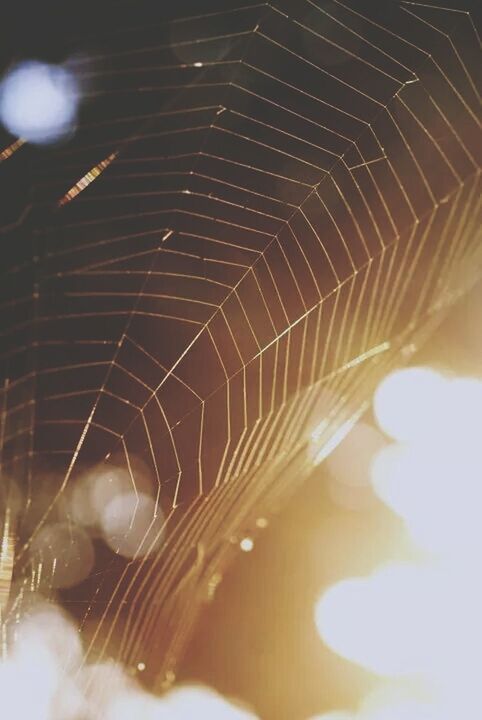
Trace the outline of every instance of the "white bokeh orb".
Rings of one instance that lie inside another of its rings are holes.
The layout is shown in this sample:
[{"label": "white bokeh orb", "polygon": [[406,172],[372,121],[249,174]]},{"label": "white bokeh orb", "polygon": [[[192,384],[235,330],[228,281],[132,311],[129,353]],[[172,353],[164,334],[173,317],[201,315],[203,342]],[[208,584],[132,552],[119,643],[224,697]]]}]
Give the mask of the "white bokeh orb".
[{"label": "white bokeh orb", "polygon": [[443,643],[441,639],[452,607],[455,603],[438,576],[424,567],[393,563],[382,567],[368,577],[351,579],[340,582],[328,589],[316,604],[315,620],[318,631],[325,644],[342,657],[361,666],[375,674],[389,677],[417,674],[434,665],[433,657],[439,655]]},{"label": "white bokeh orb", "polygon": [[44,657],[33,654],[29,656],[24,656],[20,659],[16,658],[3,660],[0,661],[0,681],[1,717],[19,720],[51,720],[51,706],[58,686],[59,676],[57,669],[52,663],[46,662]]},{"label": "white bokeh orb", "polygon": [[[83,658],[81,643],[77,630],[63,613],[54,606],[47,604],[39,604],[23,617],[17,618],[10,628],[11,634],[7,655],[0,659],[0,717],[21,720],[73,720],[80,716],[72,714],[71,709],[80,701],[69,678],[79,667]],[[69,696],[62,703],[59,698],[66,690]],[[65,713],[62,708],[65,704],[69,705]]]},{"label": "white bokeh orb", "polygon": [[62,522],[48,525],[42,528],[34,538],[30,548],[30,554],[33,565],[38,568],[42,564],[42,579],[44,584],[54,588],[70,588],[77,585],[87,578],[95,563],[95,550],[90,536],[80,527],[67,523]]},{"label": "white bokeh orb", "polygon": [[[409,535],[418,549],[447,559],[463,556],[466,562],[481,556],[482,529],[480,523],[480,508],[482,497],[480,478],[482,471],[482,454],[476,445],[463,447],[462,442],[458,443],[454,432],[451,443],[440,441],[438,445],[390,445],[379,452],[372,464],[372,486],[379,499],[403,519]],[[461,434],[465,434],[462,423]]]},{"label": "white bokeh orb", "polygon": [[159,548],[163,540],[163,533],[164,519],[154,500],[146,494],[131,492],[117,494],[108,502],[102,513],[100,523],[104,541],[115,553],[131,559],[144,557],[152,553]]},{"label": "white bokeh orb", "polygon": [[129,689],[112,696],[106,708],[105,715],[102,716],[102,720],[131,720],[134,718],[141,718],[144,720],[172,720],[162,701],[156,699],[150,695],[137,689]]},{"label": "white bokeh orb", "polygon": [[132,692],[134,686],[132,681],[126,674],[121,666],[110,659],[109,661],[84,665],[77,677],[77,683],[87,709],[86,716],[89,720],[105,720],[114,717],[112,707],[117,704],[119,698],[124,698],[126,694]]},{"label": "white bokeh orb", "polygon": [[380,429],[390,437],[401,442],[409,442],[418,441],[444,432],[447,421],[447,410],[449,382],[445,377],[429,367],[410,367],[397,370],[388,375],[380,384],[375,393],[373,404],[374,414]]},{"label": "white bokeh orb", "polygon": [[7,72],[0,85],[0,121],[10,133],[34,144],[46,144],[55,142],[69,135],[75,126],[80,96],[79,86],[74,74],[66,68],[32,60],[19,63]]},{"label": "white bokeh orb", "polygon": [[13,657],[19,658],[35,656],[43,660],[38,663],[46,665],[51,664],[64,672],[74,671],[81,665],[83,654],[79,632],[70,619],[58,607],[45,603],[41,603],[24,616],[15,625],[15,640],[13,652]]}]

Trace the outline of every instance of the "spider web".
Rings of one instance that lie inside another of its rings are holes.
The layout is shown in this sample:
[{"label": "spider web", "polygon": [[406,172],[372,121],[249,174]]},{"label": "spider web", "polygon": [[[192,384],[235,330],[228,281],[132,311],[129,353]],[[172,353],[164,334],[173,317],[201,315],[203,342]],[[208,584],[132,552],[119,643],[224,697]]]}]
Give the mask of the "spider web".
[{"label": "spider web", "polygon": [[[142,1],[115,28],[100,32],[73,62],[87,96],[78,132],[67,145],[42,153],[5,137],[0,168],[5,203],[2,245],[9,250],[2,285],[3,305],[2,475],[21,483],[25,499],[17,524],[16,568],[23,589],[31,582],[28,549],[86,468],[122,466],[137,489],[136,462],[140,457],[156,487],[156,506],[165,519],[162,550],[128,563],[109,556],[74,593],[63,597],[86,633],[92,657],[114,656],[128,664],[154,657],[153,682],[168,682],[200,609],[243,536],[256,533],[256,518],[270,516],[298,488],[313,465],[313,449],[322,458],[362,412],[379,377],[409,356],[480,273],[480,96],[477,88],[480,47],[474,4],[284,0],[256,3],[205,4],[199,15],[180,2],[177,17],[168,19]],[[55,478],[46,502],[39,502],[40,480],[46,473]]]}]

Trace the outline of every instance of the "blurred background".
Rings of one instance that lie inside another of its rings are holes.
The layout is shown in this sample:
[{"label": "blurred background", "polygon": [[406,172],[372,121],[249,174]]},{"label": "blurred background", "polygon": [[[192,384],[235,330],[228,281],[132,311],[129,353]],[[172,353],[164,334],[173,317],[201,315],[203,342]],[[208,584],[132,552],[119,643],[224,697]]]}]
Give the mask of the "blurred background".
[{"label": "blurred background", "polygon": [[[364,696],[378,685],[379,679],[359,666],[339,657],[320,641],[315,628],[313,609],[320,594],[331,585],[348,577],[366,575],[388,559],[405,560],[413,558],[413,548],[407,537],[402,520],[392,513],[373,492],[370,480],[371,460],[387,439],[378,429],[371,411],[361,419],[363,430],[356,426],[325,463],[319,466],[285,509],[258,535],[252,553],[240,552],[219,586],[214,599],[204,612],[182,667],[181,676],[187,679],[199,679],[216,686],[224,693],[244,698],[252,704],[262,718],[302,720],[329,711],[356,708]],[[480,283],[469,295],[458,303],[441,327],[414,358],[413,362],[460,375],[482,378],[482,287]],[[464,460],[460,457],[460,476],[453,477],[454,494],[461,479]],[[445,650],[450,655],[454,651],[448,639]],[[408,400],[417,408],[417,397],[411,396]],[[457,623],[456,618],[447,618],[447,625]],[[395,717],[395,711],[389,709],[386,718]],[[433,497],[434,513],[438,497]],[[480,478],[480,467],[473,465]],[[447,526],[448,539],[453,530]]]},{"label": "blurred background", "polygon": [[480,282],[480,99],[474,69],[478,67],[477,2],[453,0],[447,10],[434,3],[368,1],[361,12],[355,0],[277,0],[273,3],[180,0],[173,6],[141,0],[64,4],[20,1],[6,7],[0,31],[0,213],[1,291],[0,364],[0,711],[17,720],[253,720],[450,720],[482,713],[476,675],[482,662],[480,501],[482,402],[482,286]]}]

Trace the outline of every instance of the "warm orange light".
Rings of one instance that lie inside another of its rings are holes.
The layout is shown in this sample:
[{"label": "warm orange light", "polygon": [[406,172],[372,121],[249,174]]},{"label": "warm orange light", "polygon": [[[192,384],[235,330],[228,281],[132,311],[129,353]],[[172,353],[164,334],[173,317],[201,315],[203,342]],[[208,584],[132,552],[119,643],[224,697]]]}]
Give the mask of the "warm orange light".
[{"label": "warm orange light", "polygon": [[[480,520],[482,463],[480,428],[482,424],[482,382],[474,378],[447,378],[428,368],[410,368],[391,374],[380,386],[375,396],[375,416],[384,432],[398,441],[379,450],[371,466],[372,486],[380,499],[402,518],[420,559],[409,563],[385,565],[368,577],[347,579],[330,588],[320,599],[315,610],[316,626],[325,643],[339,655],[381,676],[417,678],[426,695],[421,697],[400,680],[388,694],[380,692],[365,701],[356,713],[340,714],[339,720],[451,720],[456,717],[482,717],[482,695],[477,675],[482,663],[482,620],[480,610],[482,603],[482,533]],[[324,720],[335,720],[337,714],[320,715]]]}]

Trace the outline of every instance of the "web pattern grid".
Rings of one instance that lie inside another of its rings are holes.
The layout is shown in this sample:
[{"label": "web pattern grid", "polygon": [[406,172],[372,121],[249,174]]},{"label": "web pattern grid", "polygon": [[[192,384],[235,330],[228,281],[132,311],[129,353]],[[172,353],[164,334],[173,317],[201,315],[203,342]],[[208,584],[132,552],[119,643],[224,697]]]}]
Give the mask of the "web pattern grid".
[{"label": "web pattern grid", "polygon": [[[202,604],[243,536],[256,532],[256,517],[270,515],[294,492],[313,465],[313,449],[322,456],[363,409],[376,382],[388,368],[408,357],[453,303],[480,276],[480,48],[475,3],[330,0],[279,0],[259,3],[203,3],[203,14],[187,13],[168,20],[142,1],[124,24],[96,35],[88,52],[73,59],[87,96],[79,129],[70,142],[41,153],[5,136],[0,166],[2,189],[6,194],[14,173],[23,175],[23,204],[6,207],[1,246],[10,248],[2,286],[2,475],[21,484],[23,501],[17,521],[17,590],[30,584],[35,569],[27,559],[36,536],[52,520],[86,469],[122,468],[138,491],[138,472],[150,477],[163,540],[154,554],[142,551],[129,562],[113,556],[100,563],[73,597],[64,596],[87,634],[92,657],[116,656],[128,664],[146,658],[146,646],[156,659],[156,683],[169,679]],[[40,478],[49,475],[48,501],[39,502]]]}]

